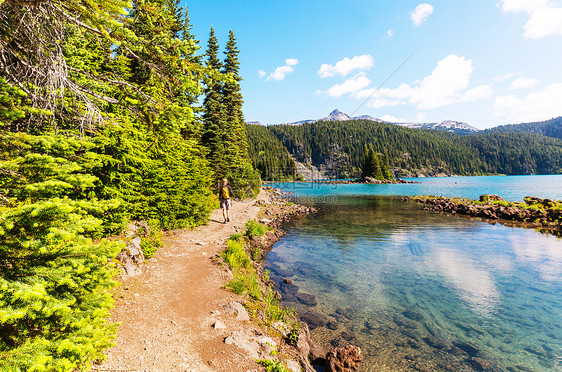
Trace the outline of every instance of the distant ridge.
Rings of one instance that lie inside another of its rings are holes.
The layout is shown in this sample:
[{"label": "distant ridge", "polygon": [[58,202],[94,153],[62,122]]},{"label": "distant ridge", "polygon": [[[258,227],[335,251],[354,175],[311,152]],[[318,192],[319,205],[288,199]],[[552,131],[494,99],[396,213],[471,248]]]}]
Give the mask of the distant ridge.
[{"label": "distant ridge", "polygon": [[328,116],[315,120],[304,120],[286,124],[289,125],[299,125],[321,121],[331,121],[340,122],[354,120],[365,120],[383,123],[387,123],[415,129],[428,129],[439,130],[464,135],[478,132],[478,129],[462,122],[448,120],[440,123],[404,123],[392,122],[366,115],[351,117],[335,108]]}]

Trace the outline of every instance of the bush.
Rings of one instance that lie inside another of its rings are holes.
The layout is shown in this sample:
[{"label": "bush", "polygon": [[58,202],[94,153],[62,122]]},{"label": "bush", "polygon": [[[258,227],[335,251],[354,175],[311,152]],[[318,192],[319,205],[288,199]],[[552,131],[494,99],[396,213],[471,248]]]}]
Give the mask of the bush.
[{"label": "bush", "polygon": [[255,220],[251,219],[247,221],[246,226],[246,230],[245,234],[248,238],[253,239],[263,236],[266,232],[271,230],[271,228]]},{"label": "bush", "polygon": [[148,259],[152,257],[162,245],[162,239],[163,235],[161,230],[160,230],[157,222],[153,220],[149,224],[150,228],[150,232],[148,234],[144,233],[142,237],[141,244],[141,248],[146,259]]}]

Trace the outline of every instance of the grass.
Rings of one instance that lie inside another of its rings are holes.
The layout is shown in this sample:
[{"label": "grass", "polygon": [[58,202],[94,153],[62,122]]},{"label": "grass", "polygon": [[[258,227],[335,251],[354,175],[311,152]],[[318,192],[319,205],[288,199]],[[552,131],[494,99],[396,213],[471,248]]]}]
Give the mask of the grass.
[{"label": "grass", "polygon": [[255,238],[263,236],[266,232],[271,230],[271,228],[255,220],[251,219],[247,221],[246,226],[246,230],[245,235],[250,239],[255,239]]},{"label": "grass", "polygon": [[264,319],[260,319],[266,326],[270,326],[274,323],[280,321],[288,324],[292,329],[299,326],[298,325],[295,309],[286,309],[279,305],[279,301],[276,296],[276,291],[263,283],[269,282],[269,274],[266,270],[261,279],[253,264],[261,255],[260,247],[254,246],[248,249],[250,253],[247,252],[246,245],[250,246],[249,241],[257,237],[262,236],[272,228],[253,220],[249,220],[246,225],[247,229],[243,234],[238,233],[231,236],[227,241],[227,248],[221,255],[225,264],[231,268],[233,274],[233,278],[225,287],[235,293],[241,295],[247,296],[249,300],[246,305],[252,317],[256,318],[261,311]]}]

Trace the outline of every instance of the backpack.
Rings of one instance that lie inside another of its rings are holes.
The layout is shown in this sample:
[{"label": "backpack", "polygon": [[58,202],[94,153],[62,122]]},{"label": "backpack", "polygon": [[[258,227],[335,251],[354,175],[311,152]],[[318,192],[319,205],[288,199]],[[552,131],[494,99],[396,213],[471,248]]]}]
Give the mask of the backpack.
[{"label": "backpack", "polygon": [[227,186],[225,186],[221,188],[221,199],[228,199],[230,198],[229,191]]}]

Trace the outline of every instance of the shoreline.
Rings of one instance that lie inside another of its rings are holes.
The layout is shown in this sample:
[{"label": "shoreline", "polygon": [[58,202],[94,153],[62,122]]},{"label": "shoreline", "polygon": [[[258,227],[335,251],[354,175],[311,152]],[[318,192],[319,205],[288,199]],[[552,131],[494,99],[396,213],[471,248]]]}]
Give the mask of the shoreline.
[{"label": "shoreline", "polygon": [[[230,223],[223,224],[220,209],[214,210],[208,224],[191,230],[177,230],[165,232],[162,246],[149,260],[139,263],[135,260],[131,263],[135,269],[120,279],[122,285],[114,291],[115,306],[111,313],[110,322],[119,325],[113,346],[105,350],[106,360],[92,365],[93,371],[112,371],[116,370],[139,371],[155,370],[164,371],[262,371],[267,363],[283,364],[288,371],[314,371],[307,359],[313,350],[316,356],[325,357],[313,341],[305,324],[299,328],[298,341],[293,345],[287,345],[287,327],[279,323],[267,325],[263,320],[263,309],[252,308],[249,295],[238,295],[226,288],[233,278],[233,271],[221,262],[223,253],[228,247],[228,241],[234,235],[244,235],[250,220],[259,221],[273,227],[274,231],[254,241],[254,247],[259,247],[260,257],[252,261],[251,266],[259,275],[261,289],[272,285],[263,268],[263,254],[284,235],[287,224],[304,214],[314,212],[311,208],[282,200],[280,191],[262,187],[258,196],[251,200],[233,202]],[[246,247],[251,254],[252,245]],[[332,359],[337,361],[337,351]]]},{"label": "shoreline", "polygon": [[544,233],[548,233],[557,236],[562,236],[562,201],[532,197],[525,197],[524,202],[509,202],[497,195],[484,194],[480,196],[479,201],[458,197],[426,196],[401,197],[405,201],[413,201],[426,205],[423,210],[451,215],[461,215],[480,218],[489,223],[499,223],[509,227],[532,228]]}]

